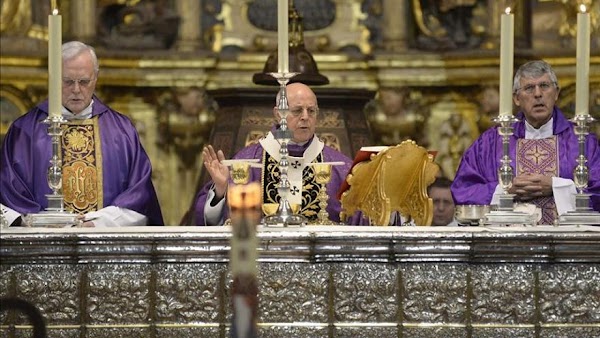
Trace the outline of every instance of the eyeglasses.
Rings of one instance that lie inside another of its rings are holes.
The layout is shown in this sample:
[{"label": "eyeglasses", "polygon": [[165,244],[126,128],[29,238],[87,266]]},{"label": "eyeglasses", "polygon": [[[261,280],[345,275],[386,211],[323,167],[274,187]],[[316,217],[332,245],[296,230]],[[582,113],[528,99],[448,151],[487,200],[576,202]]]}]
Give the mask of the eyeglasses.
[{"label": "eyeglasses", "polygon": [[318,107],[305,107],[307,108],[301,107],[294,107],[289,110],[289,113],[293,115],[294,117],[298,117],[302,115],[305,110],[309,116],[313,117],[317,115],[319,111]]},{"label": "eyeglasses", "polygon": [[530,84],[526,85],[523,87],[516,90],[517,91],[521,90],[522,91],[529,95],[533,94],[537,86],[539,88],[541,92],[547,92],[557,84],[554,82],[540,82],[542,83],[534,84]]},{"label": "eyeglasses", "polygon": [[81,87],[87,87],[96,79],[78,79],[62,78],[62,83],[64,87],[71,87],[75,85],[76,83]]}]

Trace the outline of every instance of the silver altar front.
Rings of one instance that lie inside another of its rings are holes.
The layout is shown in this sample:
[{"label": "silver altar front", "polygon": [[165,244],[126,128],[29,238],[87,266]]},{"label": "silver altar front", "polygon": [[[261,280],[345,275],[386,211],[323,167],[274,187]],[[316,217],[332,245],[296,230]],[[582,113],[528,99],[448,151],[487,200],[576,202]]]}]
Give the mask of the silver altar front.
[{"label": "silver altar front", "polygon": [[[588,226],[538,227],[330,227],[311,226],[302,228],[260,229],[259,234],[259,337],[600,337],[600,228]],[[230,231],[228,227],[142,227],[111,229],[51,229],[35,228],[3,229],[0,239],[0,291],[2,297],[17,296],[32,302],[46,318],[50,337],[228,337],[231,317],[229,293],[231,284],[228,262]],[[1,312],[0,337],[22,337],[29,329],[24,318]]]}]

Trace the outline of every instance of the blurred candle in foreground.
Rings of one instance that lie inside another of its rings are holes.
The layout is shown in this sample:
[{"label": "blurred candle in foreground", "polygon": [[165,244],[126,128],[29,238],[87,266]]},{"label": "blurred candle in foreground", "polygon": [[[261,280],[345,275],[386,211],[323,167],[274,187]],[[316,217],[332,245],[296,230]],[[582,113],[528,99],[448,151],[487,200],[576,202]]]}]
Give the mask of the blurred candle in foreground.
[{"label": "blurred candle in foreground", "polygon": [[278,21],[278,73],[289,73],[289,36],[288,23],[289,19],[288,0],[278,0],[278,9],[277,13]]},{"label": "blurred candle in foreground", "polygon": [[256,182],[245,185],[230,185],[227,196],[230,209],[231,229],[232,230],[230,256],[230,269],[233,280],[231,291],[232,315],[231,338],[256,338],[258,333],[257,326],[258,300],[258,269],[257,265],[258,251],[258,240],[256,234],[256,228],[260,220],[261,190],[260,185]]},{"label": "blurred candle in foreground", "polygon": [[62,36],[62,26],[61,15],[59,15],[56,3],[56,0],[51,0],[52,12],[48,17],[48,29],[49,33],[48,38],[48,80],[49,113],[49,117],[60,117],[62,114],[61,94],[62,84],[62,58],[61,54]]},{"label": "blurred candle in foreground", "polygon": [[586,11],[585,5],[580,5],[580,11],[577,16],[577,38],[576,61],[576,98],[575,115],[589,115],[589,84],[590,50],[590,15]]},{"label": "blurred candle in foreground", "polygon": [[499,112],[500,116],[508,116],[512,115],[512,82],[513,64],[514,32],[514,17],[512,13],[510,13],[511,8],[507,8],[501,18],[500,64],[500,81]]}]

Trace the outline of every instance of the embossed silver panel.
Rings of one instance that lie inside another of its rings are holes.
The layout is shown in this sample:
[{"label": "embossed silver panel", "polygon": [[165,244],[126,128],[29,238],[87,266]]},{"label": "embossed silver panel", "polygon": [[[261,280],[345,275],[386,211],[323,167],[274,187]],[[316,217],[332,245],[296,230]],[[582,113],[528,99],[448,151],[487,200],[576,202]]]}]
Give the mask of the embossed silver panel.
[{"label": "embossed silver panel", "polygon": [[473,267],[472,278],[472,286],[471,317],[473,322],[505,324],[523,324],[535,322],[535,315],[534,288],[535,282],[534,267],[527,264],[500,264],[492,265],[486,264]]},{"label": "embossed silver panel", "polygon": [[356,264],[344,263],[334,265],[332,277],[335,293],[333,301],[334,307],[334,319],[336,323],[396,323],[398,318],[398,305],[397,301],[398,289],[398,282],[396,269],[391,269],[388,265],[369,263],[360,264],[360,269]]},{"label": "embossed silver panel", "polygon": [[[600,335],[600,230],[592,227],[472,229],[332,227],[308,227],[297,229],[276,229],[259,231],[259,333],[261,337],[595,337]],[[9,229],[0,234],[0,296],[20,296],[38,307],[47,320],[49,337],[225,337],[229,335],[231,276],[228,269],[229,227],[149,228],[114,229]],[[29,337],[32,331],[23,315],[3,312],[0,318],[0,335],[10,337]]]},{"label": "embossed silver panel", "polygon": [[433,263],[431,264],[409,264],[401,267],[401,276],[403,295],[402,299],[403,321],[410,323],[436,323],[440,322],[449,323],[464,323],[467,317],[467,267],[463,264]]},{"label": "embossed silver panel", "polygon": [[329,266],[325,264],[318,265],[291,263],[265,263],[260,265],[259,276],[260,283],[259,288],[259,321],[266,323],[306,322],[325,323],[329,321],[328,315],[329,303]]}]

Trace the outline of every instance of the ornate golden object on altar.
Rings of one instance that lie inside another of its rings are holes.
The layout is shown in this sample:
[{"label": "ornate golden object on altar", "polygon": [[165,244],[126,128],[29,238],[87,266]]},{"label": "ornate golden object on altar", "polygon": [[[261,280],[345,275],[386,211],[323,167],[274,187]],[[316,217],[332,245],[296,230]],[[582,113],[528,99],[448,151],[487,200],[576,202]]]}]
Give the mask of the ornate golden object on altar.
[{"label": "ornate golden object on altar", "polygon": [[390,147],[370,156],[369,160],[356,164],[347,178],[350,188],[342,194],[341,199],[343,215],[351,215],[357,211],[362,211],[371,221],[375,225],[389,225],[392,212],[397,211],[406,219],[412,218],[416,225],[422,225],[427,226],[431,224],[433,215],[433,204],[426,191],[428,185],[432,184],[439,169],[438,165],[433,162],[433,157],[428,151],[411,140],[407,140],[396,146]]}]

